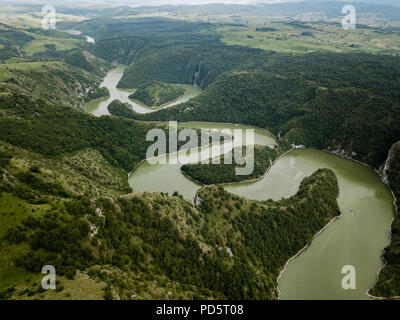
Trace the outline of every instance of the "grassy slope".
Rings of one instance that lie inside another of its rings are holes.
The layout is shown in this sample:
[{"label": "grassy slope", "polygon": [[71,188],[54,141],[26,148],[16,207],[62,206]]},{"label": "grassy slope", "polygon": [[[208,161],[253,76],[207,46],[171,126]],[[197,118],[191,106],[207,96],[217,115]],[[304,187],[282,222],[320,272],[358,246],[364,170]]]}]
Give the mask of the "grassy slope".
[{"label": "grassy slope", "polygon": [[[6,45],[9,48],[15,49],[8,54],[11,56],[30,58],[40,55],[49,56],[60,55],[73,49],[78,49],[84,47],[85,41],[78,36],[71,35],[67,33],[56,30],[42,30],[41,25],[39,24],[32,28],[13,27],[13,26],[2,24],[0,22],[0,44]],[[0,59],[2,58],[2,54],[0,54]]]},{"label": "grassy slope", "polygon": [[[37,8],[29,8],[29,6],[24,8],[20,6],[16,7],[3,7],[3,5],[0,9],[0,22],[10,25],[14,27],[23,28],[40,28],[44,14],[42,14],[40,10],[37,12]],[[57,15],[57,24],[65,21],[70,22],[77,22],[86,18],[76,16],[63,14],[58,12]]]},{"label": "grassy slope", "polygon": [[[127,299],[162,298],[186,299],[191,298],[208,298],[263,299],[276,297],[276,277],[287,260],[311,240],[314,234],[331,219],[340,214],[336,201],[338,190],[336,178],[331,171],[321,170],[304,180],[297,195],[285,200],[261,202],[246,200],[216,188],[204,188],[198,193],[202,200],[202,206],[195,208],[183,198],[156,194],[145,194],[119,200],[91,199],[92,207],[86,207],[86,212],[71,211],[67,203],[77,201],[52,196],[43,198],[44,204],[32,204],[14,195],[2,192],[0,202],[8,204],[1,207],[0,222],[2,252],[6,253],[0,261],[0,295],[4,298],[33,299],[63,299],[74,298],[89,299],[110,298],[105,288],[110,288],[111,297]],[[41,292],[40,287],[40,265],[33,263],[32,256],[56,266],[59,278],[58,291]],[[77,243],[79,249],[72,254],[64,237],[73,236],[87,223],[99,230],[93,238],[85,232]],[[9,183],[20,184],[14,173],[21,169],[14,166],[17,161],[13,158],[10,167],[6,167],[6,181],[3,177],[0,182],[3,187]],[[55,243],[45,242],[64,225],[68,229]],[[53,220],[53,229],[35,227],[35,220],[43,224]],[[226,250],[229,246],[235,256],[230,257]],[[300,234],[289,232],[293,228],[302,230]],[[252,237],[247,236],[251,226],[258,226],[252,229]],[[53,260],[56,253],[62,254],[60,259]],[[94,212],[95,207],[101,208],[100,215]],[[69,271],[80,269],[76,276]],[[99,182],[95,178],[91,181],[97,186]],[[312,206],[317,201],[322,205]],[[38,244],[34,239],[41,239]]]},{"label": "grassy slope", "polygon": [[[110,165],[97,149],[83,149],[71,154],[56,158],[52,157],[43,157],[42,155],[19,148],[0,141],[0,150],[4,150],[13,156],[9,173],[16,173],[37,166],[41,168],[42,176],[47,182],[61,182],[65,188],[77,194],[91,196],[89,197],[111,196],[113,197],[122,195],[129,192],[130,188],[127,182],[127,176],[126,172]],[[97,184],[92,184],[94,180]]]},{"label": "grassy slope", "polygon": [[47,52],[45,45],[55,45],[55,50],[62,51],[68,51],[74,49],[80,48],[84,44],[84,40],[65,38],[55,39],[50,37],[36,36],[35,39],[28,44],[23,48],[24,52],[29,56],[33,56],[38,53]]},{"label": "grassy slope", "polygon": [[51,62],[33,62],[9,64],[0,65],[0,73],[3,83],[0,83],[2,87],[2,91],[14,91],[16,86],[21,91],[27,94],[33,95],[49,102],[77,108],[81,108],[89,101],[107,95],[107,90],[99,89],[101,78],[84,70],[65,63],[60,61],[53,61]]},{"label": "grassy slope", "polygon": [[97,57],[86,51],[76,51],[71,54],[64,59],[69,64],[82,69],[88,72],[96,75],[102,77],[106,74],[106,72],[112,68],[112,65],[106,61],[102,59]]},{"label": "grassy slope", "polygon": [[[101,78],[110,67],[109,63],[85,51],[75,51],[71,53],[69,51],[83,46],[85,42],[78,37],[56,30],[43,30],[39,28],[19,28],[0,24],[0,62],[0,84],[2,92],[13,92],[17,90],[35,96],[53,103],[76,107],[82,107],[89,101],[107,95],[107,90],[98,88]],[[38,57],[39,52],[42,58]]]},{"label": "grassy slope", "polygon": [[[26,252],[27,248],[25,243],[8,246],[4,244],[4,238],[10,228],[15,226],[28,217],[40,217],[48,212],[60,210],[60,198],[51,196],[46,196],[37,203],[22,199],[28,192],[17,191],[17,186],[24,186],[16,177],[19,173],[28,171],[36,166],[40,172],[37,176],[47,183],[60,183],[67,190],[77,196],[88,196],[93,198],[102,196],[117,197],[130,191],[127,181],[127,176],[125,172],[112,166],[95,150],[85,150],[57,159],[45,157],[11,145],[0,142],[0,152],[12,155],[9,166],[1,168],[0,189],[0,234],[2,254],[0,260],[0,290],[3,294],[6,289],[17,285],[20,291],[19,299],[33,298],[50,299],[103,299],[105,282],[96,282],[84,275],[78,275],[73,281],[61,276],[57,277],[60,286],[64,290],[55,292],[51,291],[44,293],[37,290],[42,277],[39,273],[33,273],[15,265],[15,257]],[[4,192],[3,188],[12,183],[11,193]],[[41,192],[34,192],[40,197]]]}]

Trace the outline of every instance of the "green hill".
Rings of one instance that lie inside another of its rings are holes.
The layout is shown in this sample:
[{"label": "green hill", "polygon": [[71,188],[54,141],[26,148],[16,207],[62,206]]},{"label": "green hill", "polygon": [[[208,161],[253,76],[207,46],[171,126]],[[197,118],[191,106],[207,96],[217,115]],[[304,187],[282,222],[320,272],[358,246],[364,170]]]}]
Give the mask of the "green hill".
[{"label": "green hill", "polygon": [[[318,82],[307,80],[302,77],[289,77],[271,75],[261,71],[239,71],[226,74],[220,77],[199,96],[184,104],[147,115],[132,114],[132,117],[143,120],[211,121],[249,124],[268,129],[276,135],[286,136],[289,142],[322,149],[330,149],[377,167],[386,160],[387,151],[400,135],[400,117],[398,99],[389,93],[384,95],[361,88],[351,86],[336,88],[331,84],[330,88],[320,87]],[[391,89],[386,87],[386,91]]]},{"label": "green hill", "polygon": [[[165,298],[276,299],[276,278],[287,260],[312,240],[314,234],[331,219],[340,214],[336,201],[338,190],[336,178],[331,171],[321,170],[303,181],[296,196],[276,202],[270,201],[262,202],[246,200],[216,188],[202,189],[198,194],[202,201],[198,208],[177,195],[171,197],[164,194],[140,194],[133,197],[119,197],[129,191],[126,173],[144,158],[149,143],[145,143],[145,134],[156,125],[111,117],[94,117],[71,108],[57,107],[21,94],[1,94],[0,142],[0,231],[2,255],[0,259],[0,297],[25,299],[40,298],[65,299],[72,298]],[[38,286],[41,267],[44,262],[55,265],[59,281],[57,291],[45,292]],[[248,236],[251,228],[252,238]]]},{"label": "green hill", "polygon": [[139,162],[145,158],[146,150],[152,144],[146,141],[146,135],[149,130],[155,127],[163,127],[162,124],[150,124],[113,117],[102,117],[98,118],[83,112],[62,106],[54,106],[42,100],[36,99],[23,94],[9,93],[0,96],[0,109],[2,113],[0,120],[0,132],[1,140],[47,157],[56,157],[90,148],[97,149],[111,165],[130,171]]},{"label": "green hill", "polygon": [[124,75],[118,85],[121,88],[135,88],[147,82],[155,80],[170,83],[175,83],[197,85],[203,89],[210,85],[216,78],[226,72],[241,68],[252,68],[263,65],[267,61],[270,54],[262,50],[254,49],[238,46],[228,46],[218,43],[212,38],[205,43],[189,45],[178,45],[154,46],[150,47],[146,50],[146,54],[141,54],[135,59],[133,64],[124,72]]},{"label": "green hill", "polygon": [[[256,145],[254,148],[254,169],[250,175],[236,175],[236,168],[241,167],[235,163],[231,164],[224,164],[224,155],[219,158],[220,164],[188,164],[181,167],[182,172],[191,178],[205,185],[223,184],[226,183],[239,182],[258,179],[262,177],[270,167],[273,162],[280,156],[287,151],[291,149],[290,145],[281,140],[279,146],[273,149],[269,147]],[[251,156],[246,154],[246,148],[242,147],[242,155],[246,156],[249,161],[251,161]],[[229,156],[233,156],[231,152]]]},{"label": "green hill", "polygon": [[90,73],[83,69],[68,64],[62,61],[53,61],[49,62],[26,62],[0,65],[0,74],[4,81],[0,82],[1,91],[6,92],[13,92],[17,91],[40,99],[45,100],[49,103],[78,108],[83,108],[87,102],[108,95],[108,90],[104,88],[100,89],[101,78],[94,73]]},{"label": "green hill", "polygon": [[[274,149],[257,147],[253,179],[259,178],[274,159],[295,144],[329,150],[364,162],[378,169],[387,157],[387,151],[400,137],[400,89],[399,56],[389,55],[314,53],[293,55],[221,43],[223,28],[244,28],[247,41],[257,41],[246,26],[215,25],[168,19],[142,18],[107,19],[101,17],[63,24],[96,38],[96,44],[86,44],[82,37],[70,36],[62,32],[33,29],[16,30],[0,25],[0,119],[0,299],[277,299],[277,276],[288,260],[308,244],[316,233],[340,213],[337,202],[339,190],[333,171],[322,169],[304,179],[296,195],[277,201],[253,201],[229,193],[218,187],[204,187],[198,191],[196,205],[177,194],[131,193],[126,174],[144,159],[148,145],[146,134],[153,128],[167,129],[165,123],[143,122],[150,120],[207,121],[241,123],[265,128],[276,134],[279,145]],[[171,83],[194,84],[205,89],[202,94],[181,105],[149,114],[136,114],[127,105],[116,100],[109,105],[110,116],[95,117],[80,110],[88,101],[107,95],[107,90],[99,88],[101,78],[113,62],[129,64],[118,87],[136,88],[140,99],[150,106],[161,104],[179,95]],[[372,293],[388,297],[399,294],[399,221],[397,217],[393,224],[392,243],[383,256],[387,262]],[[250,178],[235,176],[235,166],[188,165],[181,170],[206,184],[236,181]],[[399,197],[400,148],[397,143],[392,150],[386,173],[393,191]],[[58,289],[45,291],[40,286],[41,266],[52,263],[57,269]],[[301,30],[306,25],[293,22],[292,27]],[[256,31],[259,37],[265,37],[267,32]],[[374,29],[364,36],[375,33],[384,34]]]},{"label": "green hill", "polygon": [[157,106],[161,106],[176,99],[184,94],[185,90],[181,87],[177,85],[173,85],[157,81],[152,81],[139,87],[129,98],[139,101],[150,107]]},{"label": "green hill", "polygon": [[[223,189],[213,188],[202,189],[198,194],[203,203],[197,207],[177,195],[172,197],[164,194],[140,194],[133,197],[91,198],[77,194],[68,183],[59,184],[55,174],[61,174],[60,166],[51,166],[46,161],[31,167],[21,166],[21,156],[27,155],[22,149],[20,154],[13,152],[11,159],[5,154],[13,149],[3,145],[2,159],[8,158],[10,163],[1,165],[5,178],[0,178],[0,234],[2,238],[2,256],[0,260],[0,297],[24,299],[45,298],[59,299],[84,298],[159,299],[215,298],[220,299],[273,299],[277,297],[276,279],[287,260],[310,242],[314,234],[340,213],[336,201],[339,191],[334,174],[328,170],[320,170],[304,180],[295,196],[279,201],[252,201],[227,193]],[[43,262],[56,266],[58,283],[57,290],[42,291],[38,283]],[[90,177],[94,188],[101,188],[101,177]],[[79,279],[85,279],[86,288],[79,285]]]},{"label": "green hill", "polygon": [[106,61],[102,59],[97,57],[90,53],[86,51],[76,51],[70,55],[65,58],[65,61],[69,64],[79,68],[83,69],[88,72],[92,73],[102,78],[106,73],[106,72],[112,68],[112,65]]}]

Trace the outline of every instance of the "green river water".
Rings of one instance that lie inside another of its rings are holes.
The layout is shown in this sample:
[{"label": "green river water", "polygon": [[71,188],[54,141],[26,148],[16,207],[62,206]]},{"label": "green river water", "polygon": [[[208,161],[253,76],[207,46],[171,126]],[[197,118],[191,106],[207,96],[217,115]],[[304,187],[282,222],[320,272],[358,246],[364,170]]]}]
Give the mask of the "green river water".
[{"label": "green river water", "polygon": [[[382,265],[381,252],[387,245],[389,240],[390,224],[394,212],[392,195],[373,170],[355,162],[321,151],[309,149],[297,149],[279,159],[270,169],[264,178],[256,182],[236,184],[225,187],[227,191],[255,200],[278,199],[295,195],[303,178],[310,175],[320,168],[328,168],[334,171],[338,179],[340,189],[339,204],[342,216],[329,225],[325,230],[316,236],[309,247],[289,263],[279,280],[280,299],[368,299],[366,291],[375,284],[378,271]],[[188,199],[192,199],[201,186],[186,178],[180,171],[181,164],[151,165],[144,160],[129,176],[129,183],[135,192],[178,192]],[[94,101],[88,105],[87,111],[97,115],[107,114],[107,105],[119,95],[127,97],[126,93],[115,88],[124,70],[120,68],[109,72],[103,83],[110,91],[111,95],[110,99]],[[342,277],[341,270],[344,265],[353,265],[356,270],[356,290],[344,290],[341,285]],[[250,127],[240,125],[200,123],[179,124],[180,127],[216,129],[228,128],[233,129],[245,129]],[[274,146],[275,138],[265,130],[255,129],[255,144]],[[204,158],[209,156],[210,146],[191,153],[191,160],[195,161],[200,153]],[[136,112],[145,112],[140,105],[129,103]],[[211,146],[215,152],[223,152],[219,144]],[[181,153],[166,155],[160,157],[178,157]],[[126,103],[125,97],[120,100]]]},{"label": "green river water", "polygon": [[117,85],[121,78],[126,67],[124,66],[120,66],[109,71],[100,86],[101,87],[106,87],[109,91],[109,97],[95,100],[86,105],[86,111],[97,116],[105,115],[109,115],[107,107],[113,101],[117,99],[124,103],[128,103],[137,113],[148,113],[165,108],[167,108],[187,101],[191,98],[196,96],[202,91],[199,88],[188,85],[179,85],[185,89],[185,92],[183,96],[171,102],[156,108],[150,108],[128,98],[134,91],[134,90],[117,89]]}]

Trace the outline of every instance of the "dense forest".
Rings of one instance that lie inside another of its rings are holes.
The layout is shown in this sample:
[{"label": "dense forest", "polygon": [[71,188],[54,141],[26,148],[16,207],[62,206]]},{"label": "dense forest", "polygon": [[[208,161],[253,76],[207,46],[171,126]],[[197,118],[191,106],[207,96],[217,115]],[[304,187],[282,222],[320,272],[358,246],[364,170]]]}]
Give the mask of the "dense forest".
[{"label": "dense forest", "polygon": [[[398,213],[397,215],[392,223],[391,244],[385,250],[383,257],[386,264],[382,271],[380,272],[377,284],[375,286],[370,292],[373,295],[381,297],[396,297],[400,296],[400,219]],[[389,184],[397,200],[396,202],[397,210],[400,206],[400,141],[399,143],[394,144],[389,153],[387,172],[386,172]]]},{"label": "dense forest", "polygon": [[[163,47],[149,55],[137,58],[140,63],[130,66],[120,84],[123,87],[139,85],[139,81],[160,80],[173,83],[177,82],[201,85],[205,90],[203,94],[180,106],[147,115],[134,114],[131,110],[126,110],[124,116],[144,120],[208,121],[242,123],[258,126],[269,130],[291,143],[328,150],[362,161],[377,168],[385,161],[389,148],[399,139],[400,75],[398,71],[399,57],[393,56],[378,56],[359,53],[349,54],[317,53],[294,56],[230,47],[231,52],[224,56],[223,63],[213,56],[213,51],[208,49],[204,58],[201,49],[196,48],[196,54],[186,53],[193,48],[176,47],[177,59],[172,58],[174,48]],[[393,244],[387,249],[384,257],[388,264],[383,270],[376,288],[370,292],[378,296],[391,296],[398,295],[397,276],[400,272],[397,268],[397,218],[392,227]],[[234,170],[234,165],[190,165],[182,167],[184,172],[195,179],[206,184],[237,181],[238,177],[232,174]],[[234,58],[241,49],[242,59]],[[164,69],[158,73],[160,61]],[[396,183],[391,181],[391,187],[396,189]],[[225,48],[219,47],[220,53],[225,52]],[[173,73],[170,67],[178,71]],[[391,180],[395,180],[393,172]]]},{"label": "dense forest", "polygon": [[139,101],[150,107],[157,106],[161,106],[167,103],[176,99],[184,94],[185,90],[181,87],[177,85],[173,85],[157,81],[152,81],[137,88],[135,92],[128,97],[130,98]]},{"label": "dense forest", "polygon": [[2,92],[15,92],[16,90],[35,97],[39,97],[49,103],[83,109],[86,103],[94,99],[107,96],[109,91],[104,88],[99,88],[101,78],[95,74],[84,71],[81,69],[61,61],[59,62],[33,62],[25,64],[7,66],[5,70],[8,78],[6,81],[0,83]]},{"label": "dense forest", "polygon": [[110,114],[117,117],[122,117],[130,119],[134,119],[135,114],[130,106],[121,102],[118,100],[114,100],[109,104],[107,108]]},{"label": "dense forest", "polygon": [[257,50],[239,46],[230,47],[216,43],[205,42],[205,43],[190,45],[171,45],[159,48],[155,48],[151,47],[151,51],[146,55],[138,57],[135,61],[125,72],[118,86],[122,88],[127,88],[136,87],[148,81],[157,80],[169,83],[173,83],[190,84],[205,88],[209,85],[219,76],[226,72],[234,70],[238,68],[254,68],[262,63],[268,58],[268,54],[261,50]]},{"label": "dense forest", "polygon": [[15,93],[0,96],[0,107],[3,115],[0,119],[0,133],[2,140],[31,151],[47,156],[57,156],[89,148],[97,149],[112,165],[122,168],[128,172],[139,162],[145,158],[147,148],[151,143],[146,141],[146,133],[156,125],[142,123],[131,120],[109,117],[97,118],[88,114],[68,108],[50,106],[41,100],[35,101],[25,95]]},{"label": "dense forest", "polygon": [[[141,120],[166,120],[177,119],[181,121],[206,121],[210,120],[222,122],[243,123],[268,129],[276,135],[284,136],[289,133],[292,143],[323,149],[335,150],[376,167],[380,166],[386,159],[387,151],[400,135],[399,99],[395,95],[387,86],[384,90],[389,93],[383,96],[362,88],[347,87],[335,88],[320,87],[318,83],[300,78],[272,76],[260,71],[242,71],[228,74],[220,77],[199,96],[182,105],[150,114],[133,116]],[[365,86],[369,85],[365,79]]]},{"label": "dense forest", "polygon": [[68,64],[75,66],[98,76],[104,77],[105,73],[112,68],[112,65],[106,61],[93,55],[86,51],[75,51],[66,57],[65,60]]},{"label": "dense forest", "polygon": [[[55,190],[48,199],[41,184],[29,182],[41,179],[43,168],[32,168],[29,173],[21,172],[14,176],[8,173],[7,180],[1,179],[2,197],[7,196],[10,181],[35,193],[47,207],[40,207],[37,201],[23,200],[23,205],[43,212],[39,214],[27,215],[4,231],[2,238],[2,249],[9,253],[9,248],[21,248],[8,257],[17,266],[30,274],[40,272],[42,265],[50,263],[56,267],[61,281],[57,290],[60,297],[66,291],[64,286],[78,274],[83,272],[96,281],[103,283],[104,299],[112,299],[116,296],[124,299],[149,297],[168,298],[268,299],[276,297],[276,277],[288,259],[309,242],[315,233],[331,219],[340,214],[336,201],[339,191],[334,173],[327,170],[320,170],[302,182],[297,194],[291,198],[275,202],[271,201],[261,202],[247,200],[230,194],[219,188],[206,188],[199,192],[202,202],[197,208],[177,194],[171,197],[165,194],[146,194],[114,200],[100,198],[95,201],[72,194],[61,194]],[[40,287],[32,287],[29,282],[5,288],[0,292],[2,298],[37,296],[44,293]],[[158,284],[149,286],[156,278]],[[14,198],[19,196],[13,192]]]},{"label": "dense forest", "polygon": [[[203,94],[180,106],[147,115],[134,114],[131,110],[125,110],[123,116],[144,120],[215,121],[251,124],[267,129],[291,143],[333,151],[367,163],[377,168],[385,161],[389,149],[399,138],[400,75],[398,71],[399,57],[358,53],[349,54],[319,53],[293,56],[235,46],[229,47],[229,54],[225,46],[213,45],[210,37],[207,43],[214,48],[199,49],[198,44],[192,44],[185,46],[174,44],[152,48],[152,55],[139,54],[135,57],[139,63],[133,64],[126,72],[119,86],[126,87],[140,85],[140,81],[158,80],[173,83],[185,83],[201,85],[205,90]],[[217,166],[196,165],[184,167],[184,172],[205,184],[220,182],[237,181],[237,177],[232,175],[235,166]],[[383,271],[382,279],[400,273],[388,267],[390,271]],[[376,294],[393,295],[393,291],[377,289]],[[218,48],[218,56],[223,56],[223,62],[212,53]],[[396,219],[393,228],[393,238],[396,238]],[[153,45],[148,41],[145,51]],[[390,262],[389,254],[386,253],[385,259]]]},{"label": "dense forest", "polygon": [[[224,155],[221,156],[219,160],[219,164],[187,164],[182,166],[181,169],[186,175],[198,182],[200,182],[205,185],[210,185],[256,180],[264,176],[267,171],[275,160],[284,153],[291,149],[290,144],[281,140],[281,144],[273,149],[267,146],[254,145],[254,156],[247,154],[246,147],[243,147],[240,154],[248,160],[245,161],[254,161],[254,169],[250,175],[236,175],[236,169],[243,166],[236,163],[228,164],[224,164]],[[234,158],[231,151],[227,156]]]},{"label": "dense forest", "polygon": [[[76,29],[95,38],[95,44],[79,43],[71,49],[58,50],[59,43],[47,42],[51,37],[58,41],[83,39],[62,32],[33,29],[0,28],[0,245],[0,298],[69,298],[78,292],[71,289],[76,279],[88,281],[87,287],[100,294],[97,298],[122,299],[273,299],[277,298],[276,279],[288,259],[310,242],[315,233],[340,214],[337,202],[339,191],[335,175],[330,170],[320,170],[304,180],[295,196],[277,201],[251,201],[226,192],[220,187],[204,187],[197,193],[199,203],[194,205],[175,192],[171,195],[146,193],[131,196],[126,174],[146,156],[146,132],[155,127],[166,128],[164,124],[143,122],[148,120],[206,121],[241,123],[268,129],[276,135],[278,144],[274,149],[257,146],[255,150],[255,170],[251,176],[236,176],[235,165],[188,165],[181,168],[187,175],[205,184],[236,182],[261,177],[277,157],[298,144],[335,152],[364,162],[377,168],[385,161],[389,148],[400,138],[400,77],[398,56],[359,53],[343,54],[322,52],[294,55],[223,43],[211,23],[155,18],[122,19],[101,17],[74,22],[60,23],[66,29]],[[107,107],[112,116],[93,117],[82,110],[88,101],[108,95],[107,89],[99,89],[101,78],[116,63],[129,65],[117,87],[131,89],[140,87],[132,97],[150,106],[162,104],[181,95],[170,84],[192,84],[204,89],[203,93],[183,104],[149,114],[138,114],[117,99]],[[386,297],[400,294],[399,243],[400,225],[397,217],[393,222],[392,245],[383,253],[387,263],[372,294]],[[54,293],[44,292],[35,278],[44,264],[53,264],[60,274],[61,284]],[[397,143],[392,149],[388,174],[389,183],[396,197],[400,197],[400,151]],[[25,48],[39,37],[45,37],[44,51],[29,53]],[[256,32],[269,32],[265,26]],[[146,90],[149,81],[153,91]]]}]

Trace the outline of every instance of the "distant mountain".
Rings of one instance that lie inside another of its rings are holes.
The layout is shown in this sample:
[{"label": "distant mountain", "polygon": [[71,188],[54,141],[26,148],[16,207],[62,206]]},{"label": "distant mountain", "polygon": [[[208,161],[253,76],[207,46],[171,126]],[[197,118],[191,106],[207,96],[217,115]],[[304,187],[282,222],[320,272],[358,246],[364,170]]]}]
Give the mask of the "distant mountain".
[{"label": "distant mountain", "polygon": [[[346,1],[330,0],[313,0],[309,1],[297,0],[181,0],[85,0],[81,1],[75,0],[68,1],[67,5],[62,0],[56,0],[52,2],[55,5],[57,12],[67,14],[82,16],[119,16],[141,14],[150,14],[162,12],[179,15],[186,14],[213,15],[226,15],[275,16],[288,17],[292,18],[301,15],[314,13],[323,14],[329,19],[337,18],[341,16],[342,7],[347,4],[351,4],[355,6],[358,14],[371,14],[375,16],[381,16],[393,20],[400,20],[400,0],[350,0]],[[42,0],[26,0],[14,1],[6,0],[0,4],[0,7],[8,4],[25,6],[28,4],[36,11],[40,11]]]},{"label": "distant mountain", "polygon": [[[304,2],[301,0],[69,0],[67,5],[65,0],[54,0],[51,2],[55,5],[72,6],[76,7],[91,6],[121,6],[123,5],[136,7],[141,6],[153,6],[176,5],[196,5],[219,4],[253,5],[264,3],[265,4],[275,4]],[[400,0],[350,0],[347,2],[358,3],[364,3],[380,5],[385,5],[400,6]],[[6,4],[23,5],[30,4],[39,5],[43,4],[43,0],[3,0],[2,3]],[[319,0],[319,2],[330,2],[333,0]]]},{"label": "distant mountain", "polygon": [[[364,3],[380,5],[387,5],[400,6],[400,0],[350,0],[346,2],[359,3]],[[264,1],[253,1],[254,4],[264,3],[267,4],[272,4],[289,3],[300,2],[304,2],[304,0],[268,0]],[[319,0],[319,2],[330,2],[334,1],[341,2],[343,1],[337,0]],[[232,3],[241,3],[241,1],[232,1]]]},{"label": "distant mountain", "polygon": [[[400,19],[400,6],[388,5],[390,3],[394,3],[394,0],[385,0],[380,4],[376,4],[377,0],[361,0],[357,2],[324,0],[314,1],[298,1],[292,2],[286,1],[279,3],[262,3],[249,5],[239,4],[222,4],[188,5],[183,5],[177,6],[173,5],[151,6],[145,6],[132,8],[132,11],[139,13],[144,13],[167,12],[171,14],[192,14],[194,13],[202,15],[237,15],[244,14],[257,16],[270,15],[289,17],[294,17],[303,14],[309,14],[315,12],[325,14],[328,19],[341,17],[342,7],[348,4],[353,4],[356,8],[358,14],[371,14],[383,16],[389,19],[397,20]],[[382,4],[387,3],[387,6]]]},{"label": "distant mountain", "polygon": [[288,2],[275,4],[261,4],[265,9],[272,14],[288,16],[292,16],[305,13],[316,12],[322,12],[326,14],[328,18],[332,18],[340,16],[341,12],[341,8],[345,5],[350,4],[354,5],[358,14],[372,13],[378,15],[383,15],[388,18],[395,19],[400,19],[400,6],[395,7],[391,5],[383,5],[384,2],[393,2],[393,0],[382,1],[382,3],[378,4],[372,3],[376,0],[348,1],[319,0],[319,1]]},{"label": "distant mountain", "polygon": [[[400,6],[400,0],[350,0],[346,2],[359,3],[369,4],[382,5],[386,6],[384,5]],[[304,0],[284,0],[280,1],[274,1],[276,2],[281,2],[279,3],[286,2],[301,2]],[[332,0],[319,0],[319,2],[331,2]],[[273,0],[272,0],[268,3],[273,3]],[[332,1],[336,1],[341,2],[343,1],[334,0]],[[269,2],[268,1],[263,1],[263,2],[267,3]]]}]

